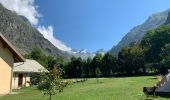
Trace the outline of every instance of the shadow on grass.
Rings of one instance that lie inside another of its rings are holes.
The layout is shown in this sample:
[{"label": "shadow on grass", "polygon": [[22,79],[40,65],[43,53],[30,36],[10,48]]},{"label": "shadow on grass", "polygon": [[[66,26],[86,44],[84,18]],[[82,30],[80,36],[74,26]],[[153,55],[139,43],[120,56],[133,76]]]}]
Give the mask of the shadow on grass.
[{"label": "shadow on grass", "polygon": [[153,79],[154,80],[158,78],[154,77],[153,78],[149,78],[149,79]]},{"label": "shadow on grass", "polygon": [[155,98],[147,98],[144,100],[153,100]]},{"label": "shadow on grass", "polygon": [[143,100],[153,100],[161,98],[166,99],[170,99],[170,96],[157,96],[153,97],[147,97]]},{"label": "shadow on grass", "polygon": [[146,96],[144,100],[154,100],[159,97],[155,96]]},{"label": "shadow on grass", "polygon": [[163,98],[170,98],[170,92],[158,92],[157,91],[156,96]]},{"label": "shadow on grass", "polygon": [[105,82],[100,81],[95,83],[100,84],[101,84]]},{"label": "shadow on grass", "polygon": [[168,97],[170,100],[170,94],[169,96],[167,95],[162,95],[158,97],[165,98],[167,99]]}]

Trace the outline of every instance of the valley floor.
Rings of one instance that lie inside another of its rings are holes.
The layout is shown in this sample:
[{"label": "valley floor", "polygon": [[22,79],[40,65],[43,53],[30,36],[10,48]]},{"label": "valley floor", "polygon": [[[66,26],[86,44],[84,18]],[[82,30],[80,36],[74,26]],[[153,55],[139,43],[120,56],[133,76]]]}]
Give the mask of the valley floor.
[{"label": "valley floor", "polygon": [[[65,91],[61,93],[54,96],[53,99],[54,100],[142,100],[146,99],[146,97],[143,93],[142,90],[144,86],[154,86],[157,80],[155,77],[151,76],[145,76],[143,77],[136,77],[118,78],[100,78],[98,84],[96,79],[88,79],[88,81],[82,83],[78,83],[71,85],[70,85],[63,90]],[[1,97],[0,96],[0,100],[48,100],[48,97],[43,95],[42,93],[35,88],[24,88],[17,91],[15,91],[19,93],[18,94],[8,95]],[[165,98],[156,97],[154,100],[165,100]]]}]

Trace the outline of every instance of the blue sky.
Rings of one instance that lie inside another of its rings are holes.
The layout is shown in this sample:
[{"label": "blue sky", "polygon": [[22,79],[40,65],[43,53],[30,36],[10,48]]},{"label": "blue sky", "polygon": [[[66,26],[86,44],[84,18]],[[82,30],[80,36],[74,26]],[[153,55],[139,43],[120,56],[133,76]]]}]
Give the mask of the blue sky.
[{"label": "blue sky", "polygon": [[[56,46],[64,50],[70,50],[70,48],[79,50],[82,49],[86,49],[91,52],[93,52],[99,49],[103,49],[107,50],[111,49],[113,45],[116,45],[127,32],[135,26],[143,23],[148,17],[154,13],[160,12],[170,8],[170,0],[0,0],[0,1],[7,9],[12,10],[21,15],[25,16],[43,35],[46,38],[50,41]],[[54,39],[53,34],[55,37]]]},{"label": "blue sky", "polygon": [[111,49],[113,45],[116,45],[127,32],[135,26],[140,24],[144,22],[148,17],[154,13],[166,10],[166,9],[170,8],[170,0],[50,0],[46,1],[42,0],[38,0],[35,4],[39,5],[38,11],[43,14],[43,21],[42,19],[40,23],[46,25],[52,25],[54,28],[55,37],[59,39],[72,48],[77,49],[88,49],[88,51],[94,51],[102,48],[107,50]]}]

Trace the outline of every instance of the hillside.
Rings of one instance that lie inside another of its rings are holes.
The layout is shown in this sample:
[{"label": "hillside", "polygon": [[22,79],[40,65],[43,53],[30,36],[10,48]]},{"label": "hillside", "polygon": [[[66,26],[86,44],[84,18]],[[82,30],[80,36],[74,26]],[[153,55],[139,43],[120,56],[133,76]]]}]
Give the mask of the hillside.
[{"label": "hillside", "polygon": [[165,25],[170,24],[170,11],[169,13],[167,19],[165,23]]},{"label": "hillside", "polygon": [[57,48],[46,39],[45,39],[41,33],[34,28],[32,26],[25,17],[21,16],[19,16],[15,13],[10,11],[5,8],[0,4],[0,31],[23,55],[28,53],[32,51],[33,48],[37,47],[41,49],[44,53],[48,55],[61,56],[66,59],[69,59],[70,57],[70,55],[65,52],[62,51]]},{"label": "hillside", "polygon": [[157,28],[159,26],[163,25],[166,21],[168,14],[170,10],[166,10],[166,11],[160,13],[154,14],[147,19],[144,23],[135,27],[126,34],[119,43],[110,50],[110,52],[116,55],[117,55],[119,51],[120,51],[122,47],[127,46],[129,46],[131,42],[140,42],[140,41],[143,37],[145,33],[149,30]]}]

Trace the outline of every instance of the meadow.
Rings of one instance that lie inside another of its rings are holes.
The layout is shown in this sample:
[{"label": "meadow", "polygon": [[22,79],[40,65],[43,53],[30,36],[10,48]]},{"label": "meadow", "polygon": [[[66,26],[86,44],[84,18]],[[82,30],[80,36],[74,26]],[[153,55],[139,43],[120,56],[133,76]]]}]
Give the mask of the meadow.
[{"label": "meadow", "polygon": [[[147,99],[145,95],[143,94],[142,90],[144,86],[154,86],[157,80],[154,76],[143,76],[141,77],[132,77],[112,78],[100,78],[98,83],[97,80],[95,78],[89,79],[86,82],[78,83],[73,84],[66,87],[63,92],[54,96],[53,95],[53,100],[143,100]],[[30,88],[23,88],[19,90],[17,90],[18,94],[13,94],[0,97],[0,100],[48,100],[48,97],[43,95],[43,94],[34,87]],[[154,100],[169,100],[166,98],[156,97]],[[151,100],[154,98],[150,97]]]}]

